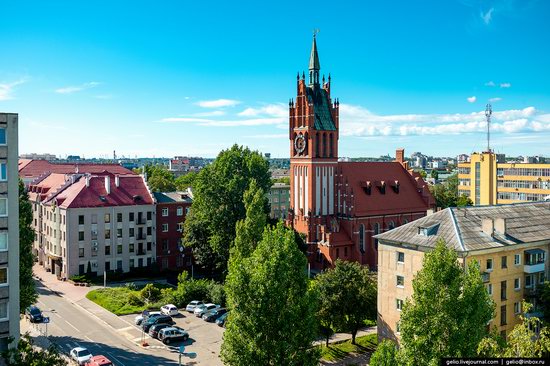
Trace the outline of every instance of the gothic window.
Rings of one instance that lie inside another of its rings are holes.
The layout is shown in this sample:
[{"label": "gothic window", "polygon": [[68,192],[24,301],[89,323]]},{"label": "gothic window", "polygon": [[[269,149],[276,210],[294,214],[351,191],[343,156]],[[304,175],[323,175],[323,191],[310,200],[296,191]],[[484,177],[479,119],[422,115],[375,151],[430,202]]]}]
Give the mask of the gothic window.
[{"label": "gothic window", "polygon": [[319,151],[320,147],[319,149],[320,144],[319,133],[317,133],[316,135],[315,150],[316,148],[315,152],[316,150],[315,156],[318,157],[319,157]]},{"label": "gothic window", "polygon": [[395,228],[395,225],[393,221],[390,221],[388,224],[388,230],[391,230]]},{"label": "gothic window", "polygon": [[329,157],[334,157],[333,146],[333,134],[329,134]]},{"label": "gothic window", "polygon": [[[380,225],[379,223],[375,223],[374,226],[374,231],[373,235],[376,235],[380,233]],[[374,238],[373,237],[374,243],[374,247],[376,251],[378,248],[378,239]]]},{"label": "gothic window", "polygon": [[309,134],[306,132],[304,135],[304,137],[306,145],[305,149],[303,153],[303,155],[309,156],[308,150],[309,152],[309,145],[310,143],[309,138]]},{"label": "gothic window", "polygon": [[359,227],[359,248],[362,253],[366,252],[365,251],[365,228],[363,224],[362,223]]},{"label": "gothic window", "polygon": [[327,155],[326,149],[327,149],[326,133],[323,133],[322,140],[323,138],[322,146],[322,157],[326,157]]}]

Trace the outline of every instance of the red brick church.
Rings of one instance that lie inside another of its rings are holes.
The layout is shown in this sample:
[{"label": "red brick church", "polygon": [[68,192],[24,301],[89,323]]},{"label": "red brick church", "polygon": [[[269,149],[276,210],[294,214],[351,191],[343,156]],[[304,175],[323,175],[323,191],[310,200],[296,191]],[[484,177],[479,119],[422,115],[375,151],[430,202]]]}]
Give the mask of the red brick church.
[{"label": "red brick church", "polygon": [[373,236],[424,216],[436,206],[426,184],[419,175],[409,170],[404,158],[404,149],[398,149],[395,162],[338,162],[339,116],[339,101],[330,99],[331,79],[319,81],[320,64],[314,35],[310,58],[308,79],[298,76],[296,101],[291,100],[289,104],[289,131],[291,172],[290,176],[291,188],[289,223],[299,232],[306,235],[309,261],[313,270],[318,271],[331,266],[337,258],[356,261],[375,269],[377,265],[377,242]]}]

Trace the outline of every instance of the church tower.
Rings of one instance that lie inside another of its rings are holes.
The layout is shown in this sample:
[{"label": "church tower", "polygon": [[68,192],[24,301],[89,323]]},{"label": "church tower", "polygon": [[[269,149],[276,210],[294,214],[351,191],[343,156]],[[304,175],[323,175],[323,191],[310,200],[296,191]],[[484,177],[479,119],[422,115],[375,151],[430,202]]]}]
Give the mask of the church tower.
[{"label": "church tower", "polygon": [[324,217],[335,213],[334,190],[336,169],[338,158],[338,148],[339,102],[331,100],[330,94],[331,82],[330,74],[326,83],[324,75],[320,83],[320,65],[316,42],[316,37],[314,33],[309,63],[309,74],[307,80],[304,73],[297,76],[297,94],[296,101],[290,99],[289,106],[290,171],[291,195],[290,209],[294,225],[299,232],[307,233],[310,242],[311,227],[313,223],[319,221]]}]

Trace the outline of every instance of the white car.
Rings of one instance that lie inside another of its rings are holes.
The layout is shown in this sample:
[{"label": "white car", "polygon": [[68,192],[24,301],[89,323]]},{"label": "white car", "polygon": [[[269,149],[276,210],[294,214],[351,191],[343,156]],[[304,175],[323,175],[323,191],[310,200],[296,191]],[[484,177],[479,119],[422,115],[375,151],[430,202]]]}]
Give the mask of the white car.
[{"label": "white car", "polygon": [[73,348],[70,352],[70,355],[71,359],[75,361],[78,365],[85,365],[87,361],[91,359],[92,355],[89,351],[89,350],[83,347],[75,347],[77,348]]},{"label": "white car", "polygon": [[[140,325],[144,320],[144,316],[142,315],[137,315],[134,320],[134,321],[136,325]],[[149,313],[148,317],[155,316],[157,316],[162,315],[160,311],[153,311]]]},{"label": "white car", "polygon": [[198,317],[202,317],[203,314],[213,309],[219,308],[220,306],[221,305],[211,304],[213,303],[209,303],[201,306],[199,306],[194,310],[194,314]]},{"label": "white car", "polygon": [[186,307],[186,311],[190,312],[194,312],[194,311],[197,307],[198,306],[204,305],[203,301],[193,300],[195,301],[191,301]]},{"label": "white car", "polygon": [[165,305],[160,308],[160,312],[164,315],[175,316],[179,314],[178,310],[176,306],[172,304],[169,304]]}]

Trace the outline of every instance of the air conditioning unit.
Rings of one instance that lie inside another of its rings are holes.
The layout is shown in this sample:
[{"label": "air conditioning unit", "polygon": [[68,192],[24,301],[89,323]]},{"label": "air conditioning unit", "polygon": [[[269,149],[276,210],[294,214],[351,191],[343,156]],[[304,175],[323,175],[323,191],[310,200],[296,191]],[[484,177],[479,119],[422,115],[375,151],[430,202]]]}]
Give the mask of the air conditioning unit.
[{"label": "air conditioning unit", "polygon": [[97,230],[93,230],[91,231],[92,235],[97,235],[98,234]]},{"label": "air conditioning unit", "polygon": [[91,267],[95,268],[99,267],[98,266],[97,262],[92,262],[91,265]]},{"label": "air conditioning unit", "polygon": [[98,249],[98,243],[94,241],[93,243],[92,241],[92,249],[93,251],[97,251]]}]

